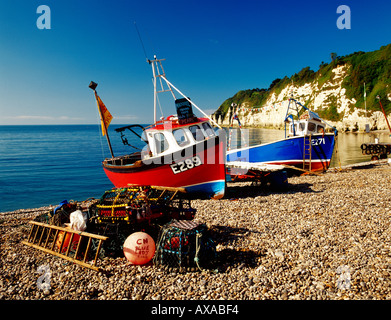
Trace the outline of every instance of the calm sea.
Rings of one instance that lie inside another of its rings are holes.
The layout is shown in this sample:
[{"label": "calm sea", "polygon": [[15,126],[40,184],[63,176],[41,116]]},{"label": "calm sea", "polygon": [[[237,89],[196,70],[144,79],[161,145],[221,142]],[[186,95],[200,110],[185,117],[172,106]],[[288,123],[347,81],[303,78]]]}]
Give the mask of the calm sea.
[{"label": "calm sea", "polygon": [[[107,190],[113,187],[111,183],[105,175],[101,165],[102,160],[110,155],[105,136],[101,135],[99,125],[66,125],[56,126],[47,125],[43,126],[0,126],[0,212],[10,211],[58,204],[63,200],[74,200],[81,201],[91,197],[98,198]],[[364,134],[347,133],[349,134],[339,134],[338,139],[339,158],[342,165],[370,160],[369,156],[362,156],[360,147],[362,143],[373,142],[376,136],[380,142],[391,142],[388,133]],[[284,132],[280,130],[258,129],[249,129],[248,136],[251,144],[270,142],[284,137]],[[110,125],[109,132],[115,156],[135,151],[135,149],[123,145],[119,134],[113,130],[122,125]],[[143,143],[134,135],[127,134],[128,142],[137,147],[142,147]],[[339,166],[338,157],[334,156],[331,166]]]},{"label": "calm sea", "polygon": [[[11,211],[18,209],[32,208],[57,204],[63,200],[74,200],[81,201],[90,197],[99,198],[107,190],[114,187],[104,173],[101,164],[102,160],[110,155],[106,139],[101,133],[99,125],[45,125],[43,126],[0,126],[0,212]],[[114,129],[121,126],[115,125],[110,125],[109,132],[115,156],[116,155],[133,152],[135,149],[123,146],[120,136]],[[144,145],[137,139],[131,140],[128,134],[129,143],[139,147]]]}]

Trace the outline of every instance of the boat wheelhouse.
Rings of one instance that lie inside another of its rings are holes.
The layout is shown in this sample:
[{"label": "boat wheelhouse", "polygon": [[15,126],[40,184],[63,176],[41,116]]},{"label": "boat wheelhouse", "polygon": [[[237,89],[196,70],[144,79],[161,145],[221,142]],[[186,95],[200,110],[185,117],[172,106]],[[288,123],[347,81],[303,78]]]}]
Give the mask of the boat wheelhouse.
[{"label": "boat wheelhouse", "polygon": [[288,137],[293,136],[301,136],[319,134],[324,134],[326,129],[326,125],[318,118],[314,117],[312,113],[309,114],[307,113],[298,120],[291,120],[291,118],[288,119],[289,125]]}]

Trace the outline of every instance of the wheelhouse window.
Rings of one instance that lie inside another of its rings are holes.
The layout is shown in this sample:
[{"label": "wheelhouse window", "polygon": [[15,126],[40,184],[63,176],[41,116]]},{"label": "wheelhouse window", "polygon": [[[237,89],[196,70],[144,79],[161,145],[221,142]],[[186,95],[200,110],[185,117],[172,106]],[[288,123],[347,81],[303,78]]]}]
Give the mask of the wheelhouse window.
[{"label": "wheelhouse window", "polygon": [[317,133],[324,133],[325,131],[324,126],[320,125],[318,125],[317,128]]},{"label": "wheelhouse window", "polygon": [[310,122],[308,124],[308,131],[310,132],[314,132],[316,127],[316,125],[314,123]]},{"label": "wheelhouse window", "polygon": [[203,128],[207,135],[207,137],[214,137],[215,135],[215,133],[213,129],[209,123],[208,122],[204,122],[202,125]]},{"label": "wheelhouse window", "polygon": [[291,124],[290,127],[290,131],[292,134],[296,134],[297,132],[297,124]]},{"label": "wheelhouse window", "polygon": [[299,124],[299,130],[301,131],[305,131],[305,123],[301,122]]},{"label": "wheelhouse window", "polygon": [[205,138],[203,133],[201,129],[198,125],[192,125],[194,126],[190,126],[189,129],[193,136],[196,141],[201,141]]},{"label": "wheelhouse window", "polygon": [[154,135],[154,139],[156,148],[156,152],[157,154],[161,153],[165,151],[169,148],[169,145],[163,133],[155,133]]},{"label": "wheelhouse window", "polygon": [[180,146],[184,146],[188,144],[189,142],[189,141],[186,135],[184,130],[182,129],[175,129],[174,131],[173,129],[173,134],[176,141],[179,147]]}]

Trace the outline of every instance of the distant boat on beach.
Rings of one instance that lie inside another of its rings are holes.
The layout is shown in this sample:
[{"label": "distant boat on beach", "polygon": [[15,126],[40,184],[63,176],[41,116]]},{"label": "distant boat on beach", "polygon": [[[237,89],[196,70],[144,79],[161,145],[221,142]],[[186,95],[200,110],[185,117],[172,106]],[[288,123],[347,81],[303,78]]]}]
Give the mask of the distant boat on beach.
[{"label": "distant boat on beach", "polygon": [[[289,169],[297,168],[300,171],[324,171],[329,168],[335,144],[335,140],[338,132],[334,127],[328,124],[315,113],[311,111],[293,98],[290,98],[285,119],[285,138],[274,142],[243,147],[245,148],[231,149],[228,145],[227,156],[227,163],[234,161],[242,161],[252,163],[282,165]],[[329,133],[326,132],[326,126],[330,126],[333,132]]]},{"label": "distant boat on beach", "polygon": [[[92,82],[90,87],[95,93],[102,122],[102,131],[107,137],[112,157],[104,160],[102,164],[105,173],[115,187],[126,187],[130,185],[146,185],[183,188],[193,197],[218,199],[224,197],[225,187],[225,174],[226,142],[224,130],[215,133],[208,118],[199,118],[194,115],[192,107],[196,107],[202,114],[207,115],[176,88],[166,79],[162,63],[163,59],[159,59],[155,56],[154,60],[147,60],[152,67],[154,88],[154,124],[147,127],[140,125],[131,125],[116,129],[121,135],[122,142],[126,145],[135,148],[128,143],[125,132],[135,134],[145,145],[141,150],[122,156],[114,156],[107,132],[107,127],[110,121],[106,121],[109,114],[103,103],[97,95],[95,90],[96,84]],[[156,120],[157,93],[170,92],[174,98],[177,114]],[[176,99],[173,89],[180,94],[182,98]]]}]

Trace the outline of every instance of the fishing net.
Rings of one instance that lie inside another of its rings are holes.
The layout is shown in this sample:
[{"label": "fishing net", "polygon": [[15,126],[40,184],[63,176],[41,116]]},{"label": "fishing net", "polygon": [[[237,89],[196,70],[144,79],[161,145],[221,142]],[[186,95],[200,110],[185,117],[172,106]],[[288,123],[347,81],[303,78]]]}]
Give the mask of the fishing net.
[{"label": "fishing net", "polygon": [[34,221],[45,223],[52,225],[58,226],[62,226],[66,223],[70,223],[70,214],[76,210],[78,206],[77,202],[71,200],[69,203],[65,200],[64,201],[60,203],[57,207],[48,211],[41,215],[36,217]]}]

